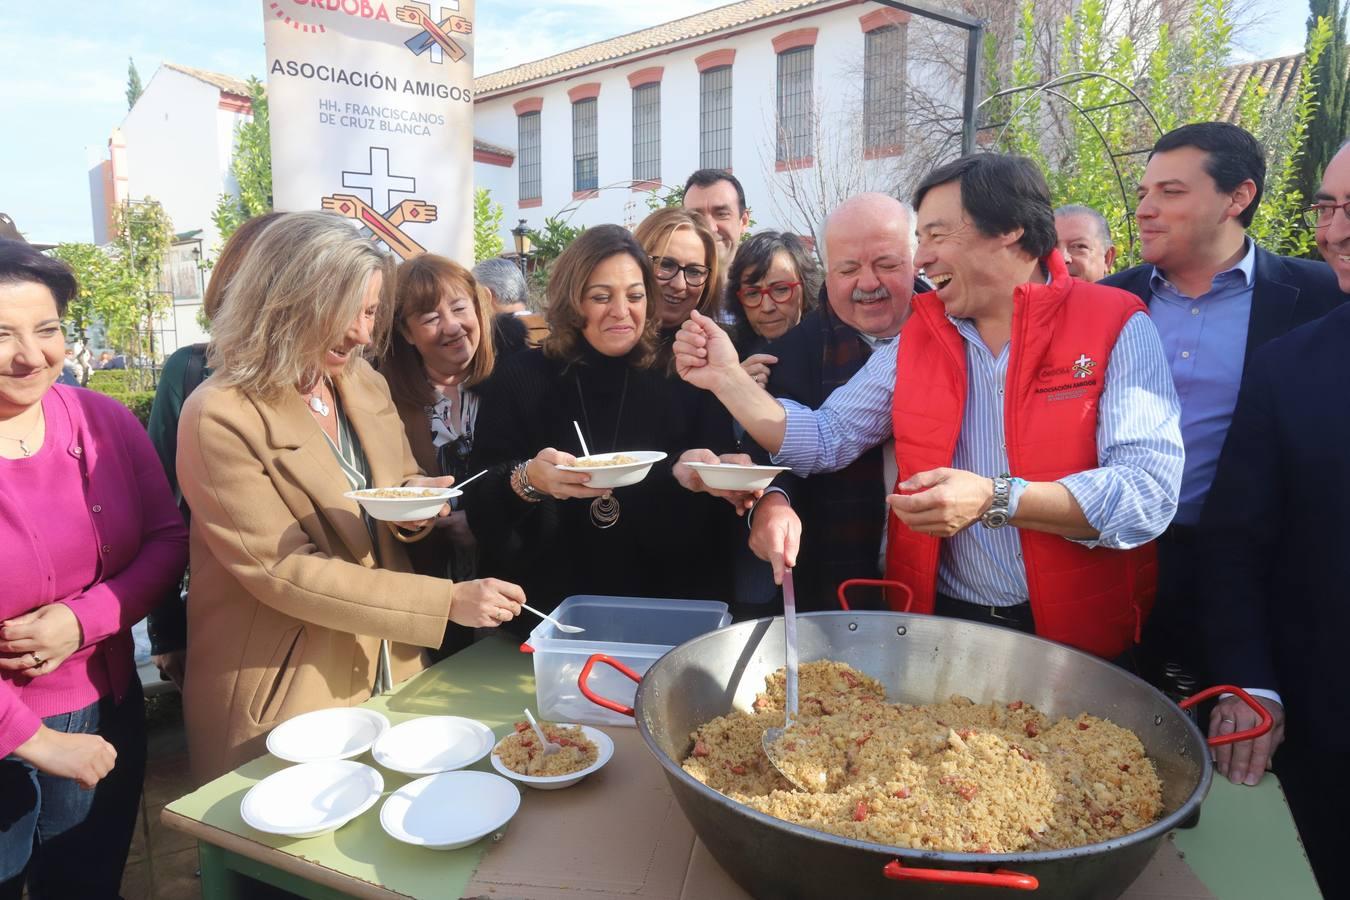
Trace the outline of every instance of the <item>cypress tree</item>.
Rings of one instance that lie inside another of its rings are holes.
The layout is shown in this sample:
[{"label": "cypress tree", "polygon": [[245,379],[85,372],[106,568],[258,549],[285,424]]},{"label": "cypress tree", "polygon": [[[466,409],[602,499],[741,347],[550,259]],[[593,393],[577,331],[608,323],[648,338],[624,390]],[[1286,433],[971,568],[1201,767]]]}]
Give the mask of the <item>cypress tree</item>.
[{"label": "cypress tree", "polygon": [[1313,76],[1316,80],[1316,110],[1309,126],[1299,180],[1299,186],[1305,198],[1310,198],[1317,190],[1323,170],[1342,143],[1350,136],[1350,97],[1347,87],[1346,11],[1339,0],[1310,0],[1309,35],[1315,27],[1320,16],[1327,18],[1332,24],[1332,38],[1313,72],[1303,72],[1303,77]]},{"label": "cypress tree", "polygon": [[129,111],[134,105],[143,92],[141,80],[133,59],[129,56],[129,61],[126,92],[126,97],[128,104]]}]

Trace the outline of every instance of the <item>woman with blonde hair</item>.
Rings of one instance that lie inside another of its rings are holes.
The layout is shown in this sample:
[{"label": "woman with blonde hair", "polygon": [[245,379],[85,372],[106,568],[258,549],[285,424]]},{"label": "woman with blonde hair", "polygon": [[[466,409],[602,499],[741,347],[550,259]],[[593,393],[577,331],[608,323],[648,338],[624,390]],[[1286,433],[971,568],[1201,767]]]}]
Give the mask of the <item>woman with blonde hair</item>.
[{"label": "woman with blonde hair", "polygon": [[[452,260],[433,254],[424,254],[399,264],[396,280],[394,322],[388,345],[379,363],[379,372],[385,377],[417,463],[426,474],[465,480],[480,403],[479,387],[493,371],[496,353],[492,332],[493,312],[491,294],[477,283],[472,273]],[[464,580],[474,576],[477,546],[467,523],[468,511],[455,500],[451,514],[438,520],[431,538],[408,548],[413,567],[417,573]],[[439,653],[446,655],[471,643],[472,631],[457,628],[448,630]]]},{"label": "woman with blonde hair", "polygon": [[677,331],[693,310],[716,319],[722,290],[717,241],[701,217],[681,208],[660,209],[646,217],[635,229],[634,236],[649,256],[660,291],[654,299],[658,333],[658,365],[665,367],[670,363],[672,342]]},{"label": "woman with blonde hair", "polygon": [[[719,500],[682,490],[671,474],[678,457],[690,448],[727,448],[733,432],[724,410],[655,367],[656,313],[662,290],[645,248],[623,227],[604,225],[586,229],[554,262],[549,278],[548,335],[541,349],[526,350],[503,362],[486,388],[469,469],[490,472],[465,489],[471,527],[481,546],[501,546],[518,539],[520,551],[504,555],[493,573],[520,583],[541,608],[550,609],[571,594],[721,599],[728,593],[730,541],[716,541],[711,521],[735,519]],[[583,453],[573,423],[582,430],[591,454],[655,449],[669,454],[640,483],[611,492],[587,487],[588,474],[565,470]]]},{"label": "woman with blonde hair", "polygon": [[424,647],[439,647],[448,621],[475,627],[495,626],[514,617],[524,596],[516,586],[490,579],[452,584],[412,573],[402,543],[429,533],[433,523],[376,523],[344,494],[356,488],[408,485],[443,486],[451,480],[420,474],[383,378],[361,357],[364,350],[382,348],[392,313],[393,264],[345,220],[326,213],[289,213],[264,228],[229,284],[214,326],[209,361],[215,374],[186,401],[180,422],[178,468],[181,489],[192,510],[188,656],[184,709],[193,773],[207,781],[264,752],[265,733],[280,722],[309,710],[355,704],[424,668]]}]

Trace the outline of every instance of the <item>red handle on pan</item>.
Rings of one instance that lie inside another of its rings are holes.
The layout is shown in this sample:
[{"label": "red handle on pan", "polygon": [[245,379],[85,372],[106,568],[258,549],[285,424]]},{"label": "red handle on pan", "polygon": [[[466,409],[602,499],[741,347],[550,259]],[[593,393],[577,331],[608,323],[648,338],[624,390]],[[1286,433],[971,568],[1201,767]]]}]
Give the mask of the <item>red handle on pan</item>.
[{"label": "red handle on pan", "polygon": [[849,588],[857,586],[874,586],[897,589],[904,592],[906,599],[900,612],[909,612],[913,603],[913,593],[909,586],[901,582],[893,580],[864,578],[856,578],[843,581],[837,589],[837,597],[841,607],[845,611],[852,611],[846,599],[846,592]]},{"label": "red handle on pan", "polygon": [[1236,696],[1257,713],[1260,719],[1259,723],[1251,729],[1208,738],[1208,745],[1214,747],[1256,738],[1266,734],[1273,726],[1273,717],[1265,707],[1241,688],[1233,685],[1218,685],[1206,689],[1178,703],[1180,708],[1187,709],[1219,694],[1230,693]]},{"label": "red handle on pan", "polygon": [[1036,877],[1004,869],[997,869],[991,872],[975,872],[960,870],[918,868],[903,865],[898,858],[884,866],[883,873],[886,878],[893,880],[999,888],[1030,891],[1038,890],[1039,883]]},{"label": "red handle on pan", "polygon": [[623,715],[634,716],[634,709],[596,694],[588,685],[588,680],[596,662],[606,663],[637,683],[641,683],[641,676],[621,662],[605,654],[595,654],[589,657],[578,677],[578,685],[581,692],[587,699],[600,706]]}]

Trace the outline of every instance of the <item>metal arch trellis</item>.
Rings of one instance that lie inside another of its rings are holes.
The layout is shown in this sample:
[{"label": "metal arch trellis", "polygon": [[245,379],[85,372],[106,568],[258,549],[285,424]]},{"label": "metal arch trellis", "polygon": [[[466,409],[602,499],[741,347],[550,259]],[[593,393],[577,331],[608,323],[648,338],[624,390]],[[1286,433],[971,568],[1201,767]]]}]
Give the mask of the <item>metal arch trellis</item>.
[{"label": "metal arch trellis", "polygon": [[[1045,94],[1063,101],[1077,111],[1090,126],[1107,153],[1121,193],[1123,207],[1128,211],[1131,203],[1119,162],[1121,158],[1147,153],[1152,148],[1148,147],[1116,151],[1090,113],[1123,106],[1137,106],[1144,111],[1159,137],[1163,135],[1163,129],[1152,110],[1133,88],[1115,77],[1100,72],[1088,71],[1077,71],[1057,76],[1037,84],[1009,88],[995,93],[984,99],[976,108],[977,112],[992,101],[1030,92],[1003,122],[989,123],[978,129],[984,131],[1000,129],[993,142],[995,146],[1000,145],[1008,129],[1032,101]],[[1127,93],[1130,98],[1085,108],[1060,90],[1073,84],[1092,79],[1102,79],[1112,83]],[[1136,237],[1133,219],[1128,213],[1125,217],[1131,255],[1135,252]]]}]

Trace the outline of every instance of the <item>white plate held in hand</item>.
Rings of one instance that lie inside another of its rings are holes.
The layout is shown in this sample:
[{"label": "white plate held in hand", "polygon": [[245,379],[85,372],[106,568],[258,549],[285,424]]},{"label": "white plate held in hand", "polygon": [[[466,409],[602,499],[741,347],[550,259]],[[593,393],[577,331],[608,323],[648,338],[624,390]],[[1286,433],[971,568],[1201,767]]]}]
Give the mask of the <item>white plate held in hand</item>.
[{"label": "white plate held in hand", "polygon": [[262,832],[298,838],[310,837],[337,829],[374,805],[384,789],[383,777],[370,766],[346,760],[305,763],[284,769],[262,780],[247,792],[241,804],[240,813],[246,824]]},{"label": "white plate held in hand", "polygon": [[380,823],[391,837],[403,842],[432,849],[455,849],[467,846],[501,828],[514,816],[521,802],[519,790],[507,780],[490,773],[469,770],[435,774],[411,782],[389,797],[381,808]]},{"label": "white plate held in hand", "polygon": [[577,458],[586,461],[603,461],[622,456],[632,458],[635,462],[594,466],[558,466],[559,470],[585,473],[590,476],[587,486],[593,488],[604,489],[628,486],[638,483],[644,479],[654,464],[666,458],[666,453],[657,451],[618,451],[613,453],[594,454]]},{"label": "white plate held in hand", "polygon": [[715,490],[742,491],[752,491],[765,489],[780,472],[788,471],[787,467],[773,466],[743,465],[725,463],[717,464],[689,462],[685,464],[697,473],[706,486]]},{"label": "white plate held in hand", "polygon": [[[426,520],[436,517],[443,505],[451,499],[461,496],[461,492],[453,488],[436,488],[411,487],[387,489],[369,489],[344,493],[344,497],[357,501],[371,518],[383,521],[406,522]],[[374,496],[383,490],[396,490],[424,496],[390,497]]]},{"label": "white plate held in hand", "polygon": [[415,775],[424,775],[460,769],[478,761],[490,751],[494,743],[493,731],[484,724],[475,720],[452,716],[431,716],[409,720],[391,728],[378,738],[372,749],[372,755],[377,763],[390,770]]},{"label": "white plate held in hand", "polygon": [[372,710],[355,707],[339,707],[301,714],[280,724],[269,733],[266,744],[268,751],[281,759],[299,763],[324,760],[348,759],[369,750],[380,735],[389,729],[389,721],[385,716]]}]

